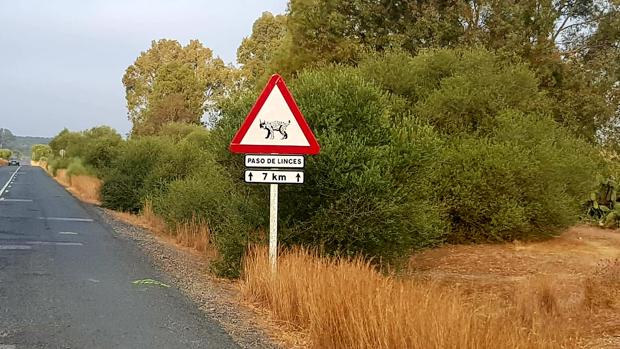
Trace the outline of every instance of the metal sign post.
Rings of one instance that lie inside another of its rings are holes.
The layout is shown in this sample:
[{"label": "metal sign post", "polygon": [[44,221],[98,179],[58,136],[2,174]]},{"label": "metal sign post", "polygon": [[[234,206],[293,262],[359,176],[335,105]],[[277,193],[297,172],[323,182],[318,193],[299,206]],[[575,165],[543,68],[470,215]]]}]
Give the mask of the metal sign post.
[{"label": "metal sign post", "polygon": [[278,184],[270,184],[270,216],[269,231],[270,231],[269,238],[269,260],[271,267],[272,272],[275,273],[277,270],[277,261],[278,245],[277,240],[278,198]]}]

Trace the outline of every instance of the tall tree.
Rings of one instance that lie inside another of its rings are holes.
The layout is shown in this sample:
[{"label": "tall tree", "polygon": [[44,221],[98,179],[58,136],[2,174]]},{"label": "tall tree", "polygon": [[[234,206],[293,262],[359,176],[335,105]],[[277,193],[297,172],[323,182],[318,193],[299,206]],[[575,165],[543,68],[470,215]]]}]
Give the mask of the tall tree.
[{"label": "tall tree", "polygon": [[283,43],[286,32],[286,16],[282,15],[274,15],[269,12],[263,12],[263,14],[254,22],[251,35],[243,39],[237,51],[237,59],[238,63],[242,64],[241,72],[244,78],[251,82],[265,74],[268,66],[274,54]]},{"label": "tall tree", "polygon": [[[193,123],[200,123],[200,119],[216,97],[225,93],[226,89],[231,86],[234,80],[232,68],[228,66],[219,58],[213,56],[213,52],[196,40],[192,40],[188,45],[183,46],[175,40],[162,39],[158,41],[153,41],[149,50],[142,52],[133,64],[127,68],[122,80],[126,90],[126,98],[128,110],[128,116],[133,125],[133,133],[138,134],[157,132],[160,124],[175,121],[183,121]],[[168,105],[172,100],[174,107]]]},{"label": "tall tree", "polygon": [[15,139],[15,137],[9,129],[4,128],[0,128],[0,148],[4,148],[9,146]]},{"label": "tall tree", "polygon": [[457,45],[463,31],[458,14],[458,0],[379,0],[375,1],[357,0],[290,0],[287,24],[287,34],[280,52],[275,58],[275,66],[286,73],[293,73],[306,66],[319,65],[325,63],[356,63],[365,51],[380,51],[395,47],[401,47],[413,52],[426,47],[444,47]]},{"label": "tall tree", "polygon": [[295,61],[298,65],[291,67],[293,71],[318,63],[356,63],[364,51],[382,51],[388,48],[398,47],[415,54],[420,48],[437,47],[450,47],[466,45],[479,45],[523,58],[536,63],[557,62],[560,57],[556,43],[572,37],[571,33],[583,33],[589,31],[616,0],[378,0],[290,0],[288,13],[286,45],[281,46],[287,51],[286,56],[280,63],[284,65],[286,60]]}]

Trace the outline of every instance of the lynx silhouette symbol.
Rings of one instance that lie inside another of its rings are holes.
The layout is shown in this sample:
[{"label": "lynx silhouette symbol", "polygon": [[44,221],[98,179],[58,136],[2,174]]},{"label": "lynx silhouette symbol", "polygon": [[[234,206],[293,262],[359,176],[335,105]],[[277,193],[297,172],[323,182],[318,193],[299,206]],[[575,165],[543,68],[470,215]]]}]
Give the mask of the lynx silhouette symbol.
[{"label": "lynx silhouette symbol", "polygon": [[267,135],[264,139],[274,139],[274,135],[277,130],[282,136],[281,140],[284,140],[288,138],[288,135],[285,129],[290,125],[291,121],[286,122],[278,121],[274,121],[268,122],[259,120],[259,127],[263,129],[267,130]]}]

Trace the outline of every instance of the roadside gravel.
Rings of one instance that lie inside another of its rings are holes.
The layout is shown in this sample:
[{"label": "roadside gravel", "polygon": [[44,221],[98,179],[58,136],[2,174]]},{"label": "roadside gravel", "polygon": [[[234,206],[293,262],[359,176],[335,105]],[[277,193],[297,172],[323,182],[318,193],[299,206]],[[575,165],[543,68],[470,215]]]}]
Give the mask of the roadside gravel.
[{"label": "roadside gravel", "polygon": [[116,236],[133,242],[149,256],[155,266],[170,277],[170,282],[185,294],[210,317],[220,322],[223,327],[242,348],[279,348],[277,344],[273,343],[255,321],[257,315],[239,303],[239,292],[229,281],[219,280],[210,275],[208,262],[196,254],[181,249],[171,244],[158,240],[153,233],[141,228],[126,223],[117,219],[107,210],[94,206],[88,205],[90,209],[100,217],[102,222],[110,226]]}]

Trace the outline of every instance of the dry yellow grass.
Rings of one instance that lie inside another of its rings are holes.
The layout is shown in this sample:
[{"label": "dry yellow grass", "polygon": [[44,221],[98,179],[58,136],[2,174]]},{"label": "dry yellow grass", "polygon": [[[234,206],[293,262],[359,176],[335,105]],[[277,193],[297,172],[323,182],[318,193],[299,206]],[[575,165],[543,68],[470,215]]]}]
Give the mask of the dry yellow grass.
[{"label": "dry yellow grass", "polygon": [[61,184],[66,187],[71,187],[71,179],[69,175],[68,174],[66,169],[60,169],[56,171],[56,174],[54,178]]},{"label": "dry yellow grass", "polygon": [[174,235],[178,244],[192,248],[202,253],[208,254],[212,257],[215,257],[214,250],[211,238],[212,236],[209,228],[207,224],[201,220],[193,217],[191,221],[177,224],[174,231]]},{"label": "dry yellow grass", "polygon": [[151,230],[159,234],[169,234],[169,230],[167,225],[163,218],[160,217],[155,214],[151,201],[146,200],[143,208],[139,215],[139,216],[147,227]]},{"label": "dry yellow grass", "polygon": [[46,161],[32,161],[31,159],[31,166],[40,167],[46,170],[47,171],[48,166]]},{"label": "dry yellow grass", "polygon": [[112,212],[116,217],[126,222],[146,229],[156,234],[164,240],[200,253],[209,259],[213,259],[217,256],[217,252],[211,241],[211,234],[208,225],[200,219],[194,218],[190,221],[177,224],[171,229],[161,217],[154,213],[152,205],[150,201],[146,201],[142,211],[138,215],[124,212]]},{"label": "dry yellow grass", "polygon": [[271,274],[265,248],[251,250],[246,259],[241,289],[245,300],[269,310],[275,320],[282,322],[306,335],[307,341],[302,346],[317,348],[418,348],[422,349],[445,348],[577,348],[578,338],[574,315],[576,310],[572,307],[562,308],[553,287],[550,283],[536,279],[520,284],[509,297],[490,293],[485,295],[466,293],[457,287],[446,286],[432,281],[413,278],[399,278],[383,275],[361,259],[325,259],[298,248],[280,255],[277,275]]},{"label": "dry yellow grass", "polygon": [[70,176],[66,169],[58,169],[56,173],[55,179],[81,200],[89,203],[100,204],[100,190],[102,185],[102,181],[94,176],[78,175]]},{"label": "dry yellow grass", "polygon": [[71,187],[78,195],[82,200],[89,202],[96,203],[100,203],[100,190],[102,185],[102,181],[95,177],[83,175],[79,175],[70,177]]}]

